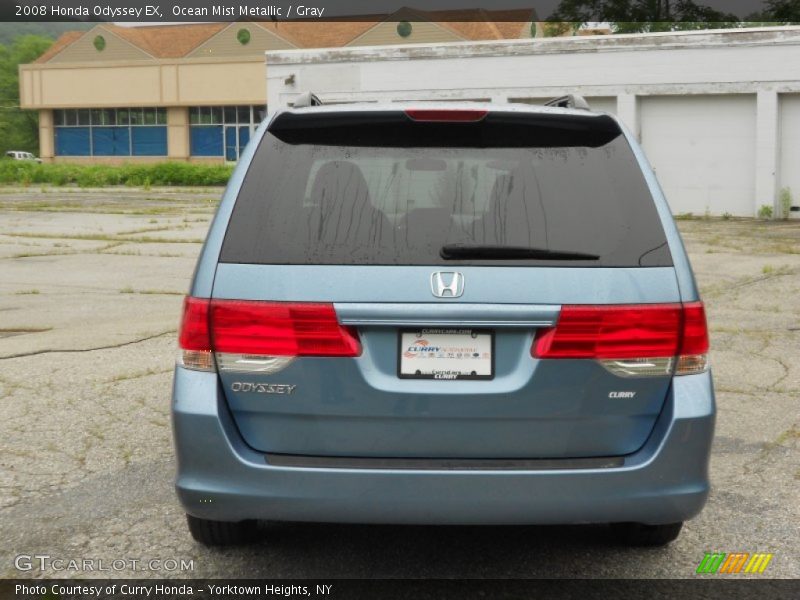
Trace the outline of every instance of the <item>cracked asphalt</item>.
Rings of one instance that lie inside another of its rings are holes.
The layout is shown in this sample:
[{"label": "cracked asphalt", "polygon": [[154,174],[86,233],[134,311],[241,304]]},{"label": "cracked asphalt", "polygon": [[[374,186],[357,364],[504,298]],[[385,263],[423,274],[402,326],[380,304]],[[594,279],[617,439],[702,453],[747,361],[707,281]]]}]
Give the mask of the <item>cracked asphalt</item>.
[{"label": "cracked asphalt", "polygon": [[[663,549],[626,549],[611,544],[604,526],[538,527],[404,527],[296,524],[266,526],[264,541],[247,547],[208,550],[192,542],[172,488],[174,465],[169,419],[170,386],[180,305],[220,190],[104,190],[0,189],[0,535],[0,577],[142,577],[165,576],[218,577],[691,577],[706,551],[774,553],[765,576],[800,578],[800,409],[800,221],[772,222],[700,219],[679,221],[708,310],[719,413],[711,467],[713,490],[705,512],[687,524],[678,541]],[[16,571],[13,558],[22,554],[68,559],[173,559],[192,561],[193,569],[181,572],[122,569],[110,572]]]}]

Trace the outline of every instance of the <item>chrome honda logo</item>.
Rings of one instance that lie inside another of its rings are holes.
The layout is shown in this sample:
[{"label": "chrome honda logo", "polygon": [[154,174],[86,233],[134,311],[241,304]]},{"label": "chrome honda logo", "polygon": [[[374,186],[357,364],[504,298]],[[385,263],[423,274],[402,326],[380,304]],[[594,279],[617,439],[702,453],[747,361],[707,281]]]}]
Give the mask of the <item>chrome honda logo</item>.
[{"label": "chrome honda logo", "polygon": [[464,291],[464,276],[458,272],[434,272],[431,276],[431,290],[434,296],[442,298],[449,297],[456,298],[461,296]]}]

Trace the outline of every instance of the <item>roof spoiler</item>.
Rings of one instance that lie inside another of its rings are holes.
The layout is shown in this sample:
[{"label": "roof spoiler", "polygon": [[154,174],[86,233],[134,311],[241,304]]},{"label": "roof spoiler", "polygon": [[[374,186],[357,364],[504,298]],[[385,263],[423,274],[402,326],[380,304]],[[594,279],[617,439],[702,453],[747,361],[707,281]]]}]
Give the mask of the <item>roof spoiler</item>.
[{"label": "roof spoiler", "polygon": [[585,110],[591,110],[590,106],[583,96],[574,94],[571,94],[553,99],[545,103],[544,105],[549,107],[566,108]]},{"label": "roof spoiler", "polygon": [[[552,107],[577,109],[590,111],[591,107],[583,96],[575,94],[568,94],[545,102],[544,106]],[[301,94],[296,97],[292,105],[293,108],[300,108],[318,106],[324,105],[319,97],[312,92],[308,91]]]}]

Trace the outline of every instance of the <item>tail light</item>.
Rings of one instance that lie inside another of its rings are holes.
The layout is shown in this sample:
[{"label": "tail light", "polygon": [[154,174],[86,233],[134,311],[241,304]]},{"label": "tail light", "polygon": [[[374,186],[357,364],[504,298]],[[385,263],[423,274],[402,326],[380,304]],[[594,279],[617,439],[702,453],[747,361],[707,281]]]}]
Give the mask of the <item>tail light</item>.
[{"label": "tail light", "polygon": [[563,306],[556,326],[538,330],[532,349],[532,355],[537,358],[560,359],[564,358],[597,360],[610,371],[623,377],[694,374],[707,370],[708,337],[704,309],[701,302],[682,304],[588,306],[572,305]]},{"label": "tail light", "polygon": [[332,304],[269,302],[199,299],[187,297],[184,304],[184,312],[179,340],[181,351],[179,362],[187,368],[201,370],[214,370],[216,365],[223,371],[240,371],[270,373],[281,369],[298,356],[336,357],[352,357],[361,354],[361,346],[355,331],[339,324]]},{"label": "tail light", "polygon": [[408,109],[404,113],[413,120],[421,122],[475,122],[480,121],[488,114],[488,110],[472,109]]},{"label": "tail light", "polygon": [[210,301],[206,299],[199,299],[191,297],[185,297],[178,341],[180,350],[178,358],[179,364],[189,369],[208,371],[215,370],[211,344],[208,318]]}]

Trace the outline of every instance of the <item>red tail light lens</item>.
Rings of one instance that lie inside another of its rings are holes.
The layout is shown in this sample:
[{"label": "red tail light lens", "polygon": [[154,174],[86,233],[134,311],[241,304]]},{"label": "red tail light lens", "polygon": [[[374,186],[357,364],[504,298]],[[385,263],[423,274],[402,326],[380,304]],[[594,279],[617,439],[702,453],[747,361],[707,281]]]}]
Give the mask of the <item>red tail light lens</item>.
[{"label": "red tail light lens", "polygon": [[532,349],[532,355],[537,358],[560,359],[596,359],[615,372],[633,376],[637,374],[655,375],[673,371],[673,359],[678,359],[674,369],[678,375],[704,371],[707,364],[708,338],[704,310],[701,302],[684,304],[624,305],[597,306],[563,305],[557,326],[538,330]]},{"label": "red tail light lens", "polygon": [[214,353],[223,361],[221,368],[258,370],[265,373],[269,365],[276,368],[289,363],[278,360],[274,357],[320,356],[335,357],[353,357],[361,354],[361,346],[355,330],[339,325],[333,304],[213,300],[186,297],[179,336],[179,363],[188,368],[198,370],[215,370]]},{"label": "red tail light lens", "polygon": [[188,350],[211,350],[211,344],[209,332],[209,300],[190,297],[184,298],[183,312],[179,334],[179,345],[181,349]]},{"label": "red tail light lens", "polygon": [[709,341],[705,311],[702,302],[694,302],[683,305],[683,329],[680,354],[685,355],[706,354],[709,349]]},{"label": "red tail light lens", "polygon": [[351,357],[361,355],[361,346],[355,331],[339,325],[333,305],[310,303],[279,303],[246,301],[212,300],[210,317],[212,341],[214,352],[272,356],[324,356]]},{"label": "red tail light lens", "polygon": [[598,359],[613,358],[662,357],[675,356],[678,351],[681,314],[680,305],[639,305],[635,306],[563,306],[557,325],[538,336],[534,348],[534,356],[545,358],[594,358]]},{"label": "red tail light lens", "polygon": [[189,369],[205,371],[213,371],[215,367],[210,338],[209,323],[209,314],[210,300],[186,297],[184,301],[183,314],[179,334],[179,344],[180,350],[177,363]]},{"label": "red tail light lens", "polygon": [[413,120],[423,122],[476,122],[482,120],[487,114],[488,110],[468,109],[410,109],[405,111],[405,114]]}]

